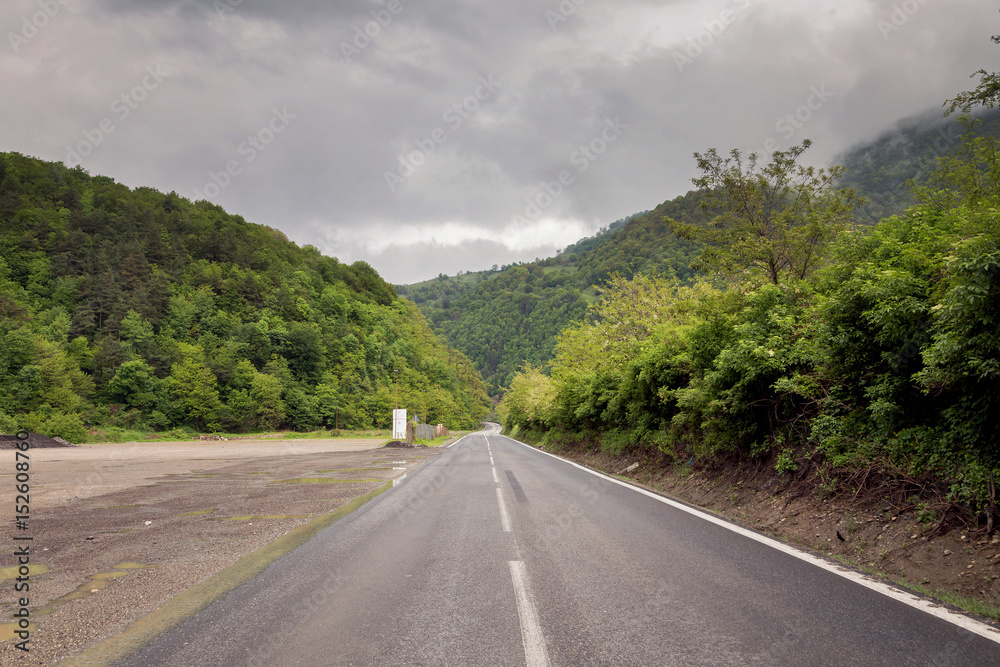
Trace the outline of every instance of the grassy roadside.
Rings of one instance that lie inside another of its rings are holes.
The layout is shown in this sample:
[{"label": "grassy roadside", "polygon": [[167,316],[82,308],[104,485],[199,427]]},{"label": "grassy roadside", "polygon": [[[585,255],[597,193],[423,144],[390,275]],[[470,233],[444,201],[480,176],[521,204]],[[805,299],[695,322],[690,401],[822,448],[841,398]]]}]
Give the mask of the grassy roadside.
[{"label": "grassy roadside", "polygon": [[[221,432],[203,433],[188,429],[178,428],[166,431],[134,430],[116,427],[107,427],[91,429],[86,444],[115,444],[145,442],[161,442],[211,440],[312,440],[345,439],[367,439],[389,441],[391,437],[391,429],[366,429],[346,430],[322,429],[309,432],[284,431],[247,433],[227,433]],[[415,444],[433,447],[445,446],[469,434],[472,431],[452,431],[449,435],[429,440],[417,440]]]},{"label": "grassy roadside", "polygon": [[291,440],[310,439],[368,439],[389,440],[392,432],[388,429],[335,430],[331,429],[324,429],[308,432],[285,431],[246,433],[202,433],[189,429],[177,428],[166,431],[135,430],[116,427],[90,429],[86,443],[91,444],[114,444],[118,443],[186,441],[209,439],[244,440],[271,439]]},{"label": "grassy roadside", "polygon": [[446,446],[455,442],[470,433],[470,431],[454,431],[448,435],[432,439],[421,439],[415,440],[414,444],[419,445],[424,445],[430,447],[437,447]]}]

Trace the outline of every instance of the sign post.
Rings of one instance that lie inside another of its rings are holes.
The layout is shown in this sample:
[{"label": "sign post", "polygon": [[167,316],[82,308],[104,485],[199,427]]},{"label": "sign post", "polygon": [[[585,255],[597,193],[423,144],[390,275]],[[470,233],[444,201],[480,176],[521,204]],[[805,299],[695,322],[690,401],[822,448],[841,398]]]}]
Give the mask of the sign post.
[{"label": "sign post", "polygon": [[397,440],[406,440],[407,409],[394,409],[393,414],[392,439]]}]

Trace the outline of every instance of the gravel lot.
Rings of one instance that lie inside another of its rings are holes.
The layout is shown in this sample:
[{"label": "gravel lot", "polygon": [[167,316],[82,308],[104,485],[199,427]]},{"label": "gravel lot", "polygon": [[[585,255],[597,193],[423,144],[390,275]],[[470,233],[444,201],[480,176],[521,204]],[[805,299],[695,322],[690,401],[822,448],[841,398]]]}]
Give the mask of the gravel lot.
[{"label": "gravel lot", "polygon": [[[83,445],[69,448],[31,449],[31,564],[49,571],[30,576],[30,607],[33,629],[27,654],[14,648],[14,641],[0,641],[0,665],[51,665],[117,633],[179,593],[204,580],[294,529],[394,480],[441,451],[433,448],[409,449],[379,448],[383,440],[330,440],[264,440]],[[15,481],[14,451],[0,451],[0,481],[5,516],[11,517]],[[0,614],[9,619],[20,593],[15,593],[13,580],[0,580]],[[17,565],[12,528],[4,537],[0,568]],[[0,625],[0,638],[12,627]]]}]

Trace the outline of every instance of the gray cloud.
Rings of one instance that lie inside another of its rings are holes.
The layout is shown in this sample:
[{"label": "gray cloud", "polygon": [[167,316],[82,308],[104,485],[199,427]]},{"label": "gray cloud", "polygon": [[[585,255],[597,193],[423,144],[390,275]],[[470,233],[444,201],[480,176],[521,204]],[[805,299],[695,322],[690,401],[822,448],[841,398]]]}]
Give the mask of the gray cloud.
[{"label": "gray cloud", "polygon": [[[996,6],[986,0],[838,0],[714,0],[675,2],[576,0],[503,3],[409,0],[333,3],[315,1],[211,0],[14,0],[0,9],[6,42],[0,46],[0,78],[20,94],[0,100],[0,147],[54,160],[77,159],[92,173],[107,174],[131,186],[148,185],[194,198],[198,193],[253,221],[279,228],[298,243],[310,243],[346,262],[363,258],[393,282],[406,282],[547,255],[605,224],[687,191],[695,168],[690,154],[712,147],[764,151],[812,138],[809,162],[820,163],[973,85],[968,74],[995,61]],[[34,28],[26,28],[44,7],[58,7]]]}]

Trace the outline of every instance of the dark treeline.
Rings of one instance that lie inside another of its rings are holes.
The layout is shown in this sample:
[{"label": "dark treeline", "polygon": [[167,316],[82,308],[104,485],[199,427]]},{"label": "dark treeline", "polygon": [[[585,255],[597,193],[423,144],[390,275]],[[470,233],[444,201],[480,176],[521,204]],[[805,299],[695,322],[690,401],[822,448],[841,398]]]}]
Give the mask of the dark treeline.
[{"label": "dark treeline", "polygon": [[109,426],[160,430],[183,426],[204,430],[362,428],[387,425],[395,400],[397,372],[400,403],[427,419],[457,427],[471,426],[489,410],[482,380],[466,358],[444,345],[414,308],[364,262],[345,265],[309,246],[299,248],[277,230],[250,223],[206,201],[195,202],[148,188],[131,189],[110,179],[13,153],[0,154],[0,431],[22,426],[75,440],[86,439],[86,427]]}]

